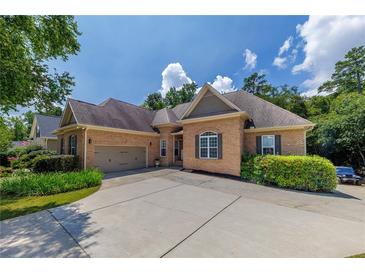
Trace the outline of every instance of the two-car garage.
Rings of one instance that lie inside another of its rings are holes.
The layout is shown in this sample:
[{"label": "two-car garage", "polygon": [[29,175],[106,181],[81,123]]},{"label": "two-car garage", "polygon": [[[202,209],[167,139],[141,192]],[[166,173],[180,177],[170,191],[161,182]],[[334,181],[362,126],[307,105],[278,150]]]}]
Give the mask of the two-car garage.
[{"label": "two-car garage", "polygon": [[95,156],[95,166],[99,168],[105,172],[111,172],[122,171],[141,168],[145,168],[147,165],[147,154],[146,147],[128,146],[95,146],[94,150]]}]

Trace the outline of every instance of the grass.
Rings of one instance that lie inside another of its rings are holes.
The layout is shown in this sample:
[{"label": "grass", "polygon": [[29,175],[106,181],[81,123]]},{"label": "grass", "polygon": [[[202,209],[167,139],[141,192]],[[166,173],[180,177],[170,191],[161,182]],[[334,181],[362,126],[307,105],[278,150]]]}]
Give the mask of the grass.
[{"label": "grass", "polygon": [[13,197],[9,196],[2,196],[0,200],[0,220],[3,220],[16,217],[59,206],[73,202],[79,200],[88,196],[92,194],[100,188],[100,184],[99,186],[92,187],[79,190],[56,194],[53,195],[41,196]]},{"label": "grass", "polygon": [[347,257],[348,258],[365,258],[365,253],[360,254],[354,255]]}]

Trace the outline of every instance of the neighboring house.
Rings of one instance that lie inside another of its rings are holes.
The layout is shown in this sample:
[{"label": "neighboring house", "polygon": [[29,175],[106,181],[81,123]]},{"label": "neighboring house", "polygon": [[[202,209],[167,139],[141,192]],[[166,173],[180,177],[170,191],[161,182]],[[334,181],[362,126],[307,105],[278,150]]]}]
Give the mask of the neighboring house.
[{"label": "neighboring house", "polygon": [[41,145],[43,148],[55,151],[59,150],[58,149],[58,145],[57,136],[52,133],[54,131],[59,127],[61,117],[57,116],[48,116],[39,114],[35,114],[33,121],[29,139],[34,143]]},{"label": "neighboring house", "polygon": [[98,167],[107,172],[154,166],[154,159],[159,158],[162,166],[180,165],[187,169],[199,170],[240,176],[241,157],[245,152],[253,154],[260,153],[306,155],[306,131],[311,130],[315,124],[292,113],[244,91],[233,92],[222,94],[206,83],[201,89],[192,102],[179,105],[172,109],[165,109],[153,111],[111,98],[97,105],[71,99],[68,100],[59,128],[55,132],[58,137],[58,148],[61,153],[79,155],[83,167]]},{"label": "neighboring house", "polygon": [[25,147],[31,144],[30,143],[29,141],[12,141],[12,146],[15,147]]}]

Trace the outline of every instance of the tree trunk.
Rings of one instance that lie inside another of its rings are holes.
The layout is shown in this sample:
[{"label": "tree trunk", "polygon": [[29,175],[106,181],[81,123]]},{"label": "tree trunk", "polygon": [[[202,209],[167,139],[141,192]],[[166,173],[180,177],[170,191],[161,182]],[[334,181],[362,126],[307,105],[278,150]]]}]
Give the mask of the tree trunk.
[{"label": "tree trunk", "polygon": [[360,146],[359,147],[359,153],[361,157],[363,162],[363,166],[365,167],[365,156],[362,152]]},{"label": "tree trunk", "polygon": [[356,73],[357,79],[357,85],[358,93],[361,94],[362,92],[362,86],[360,77],[360,73],[358,72]]}]

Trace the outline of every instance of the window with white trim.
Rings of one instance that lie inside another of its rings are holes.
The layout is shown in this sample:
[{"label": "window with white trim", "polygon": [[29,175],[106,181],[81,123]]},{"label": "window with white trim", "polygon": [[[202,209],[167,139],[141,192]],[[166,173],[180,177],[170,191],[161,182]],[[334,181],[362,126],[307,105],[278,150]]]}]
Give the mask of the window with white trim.
[{"label": "window with white trim", "polygon": [[77,142],[76,135],[71,135],[69,140],[70,150],[70,154],[73,155],[77,155]]},{"label": "window with white trim", "polygon": [[167,144],[166,140],[160,140],[160,156],[162,157],[166,157],[167,149]]},{"label": "window with white trim", "polygon": [[260,138],[262,138],[262,153],[263,155],[267,154],[271,154],[275,155],[275,136],[273,135],[264,135]]},{"label": "window with white trim", "polygon": [[218,157],[218,134],[214,132],[206,132],[199,135],[199,157],[205,159],[217,159]]}]

